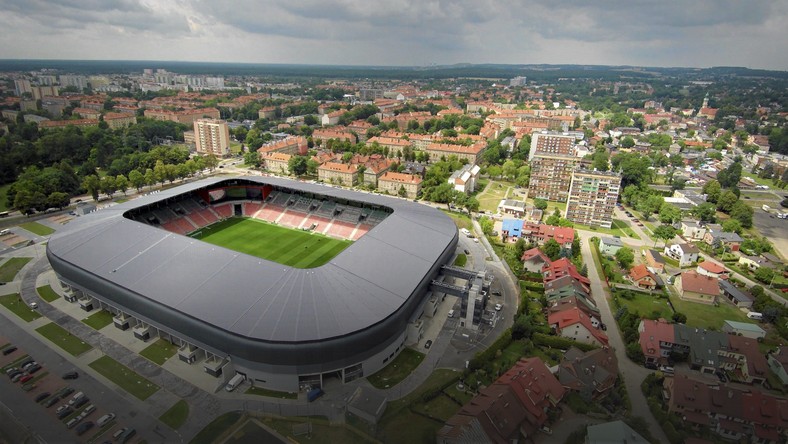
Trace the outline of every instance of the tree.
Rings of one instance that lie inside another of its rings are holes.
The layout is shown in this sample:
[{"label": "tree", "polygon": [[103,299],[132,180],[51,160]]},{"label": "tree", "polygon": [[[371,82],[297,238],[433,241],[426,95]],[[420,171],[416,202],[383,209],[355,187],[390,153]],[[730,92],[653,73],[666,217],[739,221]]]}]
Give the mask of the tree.
[{"label": "tree", "polygon": [[634,253],[632,249],[628,247],[621,247],[615,254],[616,259],[623,269],[628,270],[632,265],[634,261]]},{"label": "tree", "polygon": [[561,217],[560,211],[556,208],[554,212],[551,216],[549,216],[545,222],[548,225],[555,226],[559,226],[560,221]]},{"label": "tree", "polygon": [[679,312],[675,312],[672,317],[672,319],[675,323],[682,324],[686,323],[688,317],[684,314]]},{"label": "tree", "polygon": [[312,175],[317,175],[317,168],[319,167],[319,163],[315,160],[311,158],[307,161],[307,174]]},{"label": "tree", "polygon": [[148,168],[147,167],[144,177],[145,184],[151,187],[155,184],[157,183],[156,175],[153,170],[154,169]]},{"label": "tree", "polygon": [[100,188],[102,192],[106,194],[110,197],[117,191],[117,186],[116,181],[114,177],[109,175],[103,177],[100,181]]},{"label": "tree", "polygon": [[132,187],[136,188],[139,193],[145,184],[144,176],[139,170],[135,169],[129,172],[129,181]]},{"label": "tree", "polygon": [[725,232],[734,232],[738,234],[741,234],[743,230],[741,223],[738,219],[726,219],[722,224],[722,230]]},{"label": "tree", "polygon": [[304,156],[292,156],[288,162],[288,168],[291,173],[297,176],[300,176],[306,173],[307,169],[307,165],[308,159]]},{"label": "tree", "polygon": [[624,136],[620,141],[620,146],[623,148],[629,148],[634,147],[635,143],[634,139],[630,136]]},{"label": "tree", "polygon": [[129,187],[128,180],[124,175],[119,175],[115,178],[115,182],[117,190],[121,192],[125,195],[128,188]]},{"label": "tree", "polygon": [[659,222],[666,224],[671,224],[677,222],[681,220],[681,210],[675,206],[669,203],[665,202],[661,206],[659,210]]},{"label": "tree", "polygon": [[702,222],[714,223],[716,220],[716,208],[714,204],[706,202],[695,207],[690,212]]},{"label": "tree", "polygon": [[742,167],[741,162],[734,162],[727,168],[719,172],[717,176],[719,183],[723,188],[727,188],[736,187],[741,179]]},{"label": "tree", "polygon": [[494,230],[494,221],[486,216],[482,216],[484,217],[479,218],[479,222],[482,232],[486,235],[491,235]]},{"label": "tree", "polygon": [[593,159],[592,166],[595,170],[602,171],[608,171],[609,167],[609,157],[607,153],[604,149],[596,151],[593,155]]},{"label": "tree", "polygon": [[581,248],[580,239],[576,232],[572,243],[571,250],[571,254],[573,258],[576,258],[580,256],[581,252]]},{"label": "tree", "polygon": [[218,165],[219,161],[217,157],[213,154],[208,154],[205,158],[205,164],[208,169],[212,172]]},{"label": "tree", "polygon": [[99,192],[101,187],[101,183],[99,177],[95,175],[88,175],[83,181],[82,185],[85,189],[92,197],[94,201],[98,201]]},{"label": "tree", "polygon": [[753,208],[741,201],[737,201],[731,208],[730,213],[731,218],[737,219],[741,223],[742,227],[747,228],[751,228],[753,224],[753,218],[754,212]]},{"label": "tree", "polygon": [[733,207],[733,206],[739,199],[737,195],[731,190],[726,190],[722,192],[717,200],[717,209],[725,213],[729,213]]},{"label": "tree", "polygon": [[535,198],[534,201],[534,206],[535,208],[543,211],[547,209],[549,203],[545,200],[540,198]]},{"label": "tree", "polygon": [[468,197],[464,204],[464,206],[468,211],[470,213],[478,211],[480,203],[479,202],[475,197]]},{"label": "tree", "polygon": [[775,274],[773,270],[769,267],[761,266],[756,270],[754,274],[755,278],[759,281],[770,285]]},{"label": "tree", "polygon": [[716,203],[721,193],[721,185],[719,181],[715,180],[711,180],[704,185],[702,189],[703,194],[707,195],[706,201],[712,203]]},{"label": "tree", "polygon": [[504,163],[502,167],[502,173],[506,178],[510,179],[514,179],[517,174],[517,167],[514,161],[509,160]]},{"label": "tree", "polygon": [[261,163],[261,159],[259,153],[253,150],[252,150],[244,154],[244,163],[249,166],[254,167],[260,167]]},{"label": "tree", "polygon": [[544,244],[542,248],[542,252],[552,261],[559,259],[561,256],[561,246],[556,240],[551,238]]},{"label": "tree", "polygon": [[653,235],[655,238],[655,247],[658,240],[664,240],[665,244],[676,236],[677,230],[673,226],[669,225],[660,225],[654,229]]},{"label": "tree", "polygon": [[502,172],[502,168],[498,166],[494,165],[493,165],[487,168],[487,174],[492,178],[498,178],[501,176]]}]

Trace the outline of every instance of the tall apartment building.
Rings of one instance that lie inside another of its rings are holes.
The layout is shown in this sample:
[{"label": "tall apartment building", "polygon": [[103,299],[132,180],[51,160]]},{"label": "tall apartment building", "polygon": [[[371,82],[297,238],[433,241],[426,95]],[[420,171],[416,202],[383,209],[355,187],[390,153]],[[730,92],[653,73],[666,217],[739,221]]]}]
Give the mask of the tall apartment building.
[{"label": "tall apartment building", "polygon": [[213,154],[219,157],[223,157],[229,155],[230,138],[229,135],[229,128],[226,121],[214,119],[196,119],[194,124],[196,151],[201,154]]},{"label": "tall apartment building", "polygon": [[19,79],[15,80],[14,79],[15,93],[16,96],[21,96],[25,93],[31,93],[31,84],[29,80],[25,79]]},{"label": "tall apartment building", "polygon": [[523,76],[517,76],[511,79],[510,80],[510,85],[511,87],[524,86],[527,84],[527,77]]},{"label": "tall apartment building", "polygon": [[574,155],[574,146],[575,138],[573,135],[549,132],[541,132],[532,134],[530,151],[529,152],[529,161],[533,160],[535,156],[540,154],[547,155]]},{"label": "tall apartment building", "polygon": [[566,202],[569,194],[569,190],[572,178],[572,173],[580,162],[580,159],[573,155],[537,155],[531,163],[531,172],[528,196],[530,198],[541,198],[549,201],[562,202]]},{"label": "tall apartment building", "polygon": [[59,77],[60,83],[62,87],[67,87],[72,86],[77,88],[81,93],[88,85],[87,77],[80,75],[60,75]]},{"label": "tall apartment building", "polygon": [[565,216],[569,220],[575,223],[596,227],[611,228],[613,213],[620,192],[621,180],[620,174],[615,173],[578,169],[573,172]]}]

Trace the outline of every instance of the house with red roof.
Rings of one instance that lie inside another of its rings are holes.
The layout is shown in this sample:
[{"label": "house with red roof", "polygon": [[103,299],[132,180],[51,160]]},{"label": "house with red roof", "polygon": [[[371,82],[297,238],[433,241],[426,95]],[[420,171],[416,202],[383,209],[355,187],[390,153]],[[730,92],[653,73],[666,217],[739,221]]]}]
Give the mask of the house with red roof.
[{"label": "house with red roof", "polygon": [[760,351],[758,347],[758,342],[756,339],[735,335],[728,335],[728,339],[729,343],[727,349],[719,350],[720,360],[720,367],[727,372],[730,379],[737,382],[752,384],[763,384],[768,377],[769,367],[766,357]]},{"label": "house with red roof", "polygon": [[571,249],[571,245],[574,239],[575,233],[574,229],[570,227],[558,227],[545,224],[526,222],[522,228],[522,237],[528,242],[533,242],[541,246],[550,239],[556,240],[563,249]]},{"label": "house with red roof", "polygon": [[600,320],[590,317],[583,311],[576,307],[568,309],[550,313],[548,316],[548,323],[553,330],[559,335],[583,343],[605,346],[609,343],[606,335],[600,328]]},{"label": "house with red roof", "polygon": [[693,270],[683,272],[675,278],[675,286],[681,299],[696,302],[707,304],[714,304],[720,293],[719,285],[717,279],[709,276],[702,275]]},{"label": "house with red roof", "polygon": [[480,390],[479,394],[461,408],[437,433],[437,442],[443,444],[479,442],[498,443],[524,442],[532,439],[547,422],[549,413],[556,408],[566,392],[564,388],[540,358],[523,358],[491,385]]},{"label": "house with red roof", "polygon": [[537,248],[531,248],[533,249],[526,250],[521,258],[524,266],[524,270],[535,273],[541,272],[545,264],[550,262],[550,260],[542,251]]},{"label": "house with red roof", "polygon": [[590,280],[580,274],[574,264],[567,258],[560,258],[558,260],[545,264],[541,270],[544,277],[543,280],[545,284],[564,276],[569,276],[585,285],[585,286],[590,287]]},{"label": "house with red roof", "polygon": [[729,279],[729,272],[726,268],[721,265],[711,261],[704,261],[697,266],[696,271],[699,275],[708,276],[717,279]]},{"label": "house with red roof", "polygon": [[557,372],[558,379],[567,390],[579,393],[582,398],[588,402],[605,397],[613,388],[618,377],[618,364],[613,350],[608,347],[583,352],[575,347],[570,347],[564,355]]},{"label": "house with red roof", "polygon": [[656,288],[657,284],[655,277],[648,269],[645,264],[639,264],[632,267],[629,272],[629,278],[636,287],[652,290]]},{"label": "house with red roof", "polygon": [[675,336],[674,325],[663,319],[656,320],[642,319],[638,327],[639,335],[639,343],[645,357],[645,362],[657,364],[662,363],[666,363],[670,354],[675,349]]}]

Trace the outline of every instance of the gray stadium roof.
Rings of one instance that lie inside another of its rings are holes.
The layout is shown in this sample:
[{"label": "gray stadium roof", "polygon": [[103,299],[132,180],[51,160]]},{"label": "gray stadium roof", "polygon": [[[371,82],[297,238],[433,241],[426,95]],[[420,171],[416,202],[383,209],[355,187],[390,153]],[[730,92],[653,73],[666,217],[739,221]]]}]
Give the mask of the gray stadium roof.
[{"label": "gray stadium roof", "polygon": [[[404,200],[279,178],[257,176],[253,177],[207,179],[152,194],[78,218],[53,235],[48,244],[48,254],[95,276],[104,284],[115,285],[234,334],[263,341],[284,342],[316,341],[346,335],[369,327],[387,318],[404,305],[443,254],[456,240],[457,232],[453,222],[438,210]],[[325,265],[310,269],[296,269],[212,245],[122,217],[128,210],[152,204],[196,190],[238,179],[392,208],[393,213]]]}]

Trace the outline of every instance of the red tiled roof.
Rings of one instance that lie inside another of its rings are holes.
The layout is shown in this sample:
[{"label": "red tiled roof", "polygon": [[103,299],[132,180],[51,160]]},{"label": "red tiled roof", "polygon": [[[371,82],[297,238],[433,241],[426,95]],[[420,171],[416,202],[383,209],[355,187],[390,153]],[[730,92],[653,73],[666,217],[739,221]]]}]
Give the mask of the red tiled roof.
[{"label": "red tiled roof", "polygon": [[576,307],[567,307],[567,309],[550,313],[548,317],[548,325],[556,325],[559,331],[579,323],[594,336],[596,340],[602,344],[607,345],[608,341],[606,334],[593,326],[589,317],[587,314]]},{"label": "red tiled roof", "polygon": [[643,264],[638,264],[630,269],[630,273],[629,274],[633,281],[637,282],[646,277],[651,277],[651,273],[648,271],[647,267]]},{"label": "red tiled roof", "polygon": [[719,285],[717,279],[709,276],[700,275],[695,271],[686,271],[681,274],[681,287],[683,292],[690,292],[714,296],[719,296]]},{"label": "red tiled roof", "polygon": [[531,248],[533,249],[526,250],[523,254],[521,258],[522,261],[529,261],[537,257],[541,258],[542,262],[545,263],[550,262],[549,258],[540,250],[537,248]]},{"label": "red tiled roof", "polygon": [[718,274],[722,274],[728,271],[722,266],[711,261],[705,261],[698,265],[705,270],[711,273]]},{"label": "red tiled roof", "polygon": [[642,319],[643,331],[640,332],[639,341],[642,350],[645,356],[655,358],[660,358],[660,342],[664,342],[668,344],[673,344],[675,340],[675,333],[674,326],[663,319],[656,320]]}]

